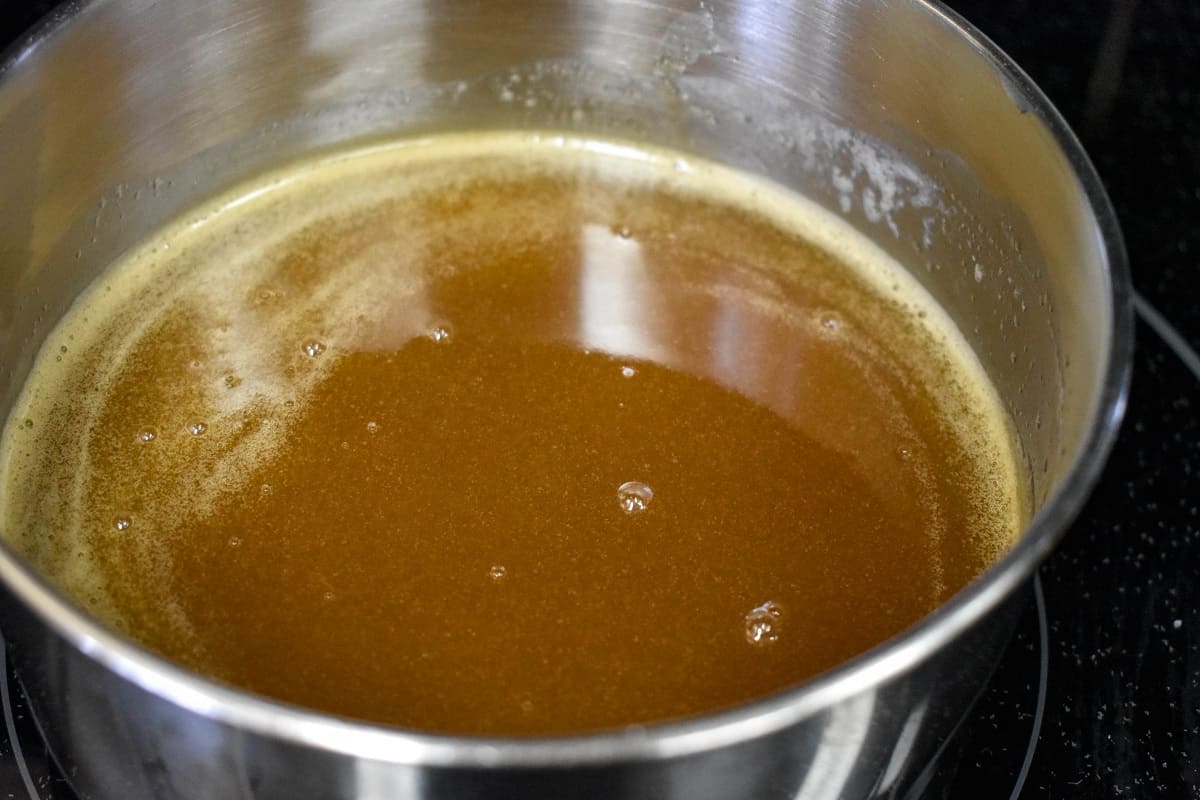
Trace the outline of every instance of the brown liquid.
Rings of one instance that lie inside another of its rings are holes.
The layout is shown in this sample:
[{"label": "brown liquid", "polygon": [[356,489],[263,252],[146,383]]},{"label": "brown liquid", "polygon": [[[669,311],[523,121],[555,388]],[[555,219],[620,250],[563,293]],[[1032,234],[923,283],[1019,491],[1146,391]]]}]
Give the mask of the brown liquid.
[{"label": "brown liquid", "polygon": [[821,220],[797,200],[767,216],[747,200],[769,190],[706,168],[676,174],[660,164],[495,136],[413,146],[297,169],[281,187],[188,231],[169,230],[111,271],[52,336],[7,431],[2,519],[8,538],[90,609],[153,649],[236,686],[318,710],[428,730],[485,734],[560,734],[675,718],[730,706],[796,684],[903,630],[972,578],[1012,539],[1021,520],[1012,455],[994,399],[938,314],[891,266],[855,269],[781,224],[779,215]]}]

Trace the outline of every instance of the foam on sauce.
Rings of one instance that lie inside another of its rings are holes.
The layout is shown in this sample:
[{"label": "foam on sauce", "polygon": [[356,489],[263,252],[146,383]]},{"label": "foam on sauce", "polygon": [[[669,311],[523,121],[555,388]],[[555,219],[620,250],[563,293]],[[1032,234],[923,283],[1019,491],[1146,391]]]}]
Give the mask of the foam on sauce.
[{"label": "foam on sauce", "polygon": [[780,187],[712,163],[623,143],[521,133],[488,133],[397,142],[301,163],[240,187],[152,237],[107,270],[50,335],[8,423],[0,451],[0,525],[7,540],[91,612],[154,649],[237,686],[336,713],[433,730],[498,734],[557,734],[676,717],[731,705],[796,683],[896,633],[944,600],[1010,546],[1027,517],[1010,429],[993,389],[960,333],[913,278],[841,219]]}]

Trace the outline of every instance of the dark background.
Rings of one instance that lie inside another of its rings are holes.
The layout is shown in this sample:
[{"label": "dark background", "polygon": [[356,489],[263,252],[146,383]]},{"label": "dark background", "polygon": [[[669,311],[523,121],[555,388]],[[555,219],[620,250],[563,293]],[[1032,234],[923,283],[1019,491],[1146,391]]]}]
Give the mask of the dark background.
[{"label": "dark background", "polygon": [[[1200,307],[1196,263],[1200,245],[1200,3],[1189,0],[1010,0],[957,0],[950,5],[1017,60],[1060,110],[1088,150],[1113,200],[1126,237],[1135,283],[1141,296],[1134,381],[1126,423],[1102,483],[1076,525],[1041,572],[1049,621],[1049,678],[1044,720],[1021,798],[1200,798],[1200,486],[1195,475],[1200,468],[1200,375],[1188,371],[1186,343],[1200,344]],[[984,705],[954,797],[1008,797],[1025,748],[1032,708],[1025,698],[1008,713],[1003,702]],[[0,0],[0,44],[9,43],[58,3]],[[999,671],[994,695],[1018,694],[1030,685],[1023,666]],[[21,796],[21,778],[0,764],[0,796]],[[1185,347],[1170,348],[1162,337],[1154,309],[1177,328]],[[61,784],[40,774],[32,781],[42,796],[65,797]],[[0,759],[7,758],[9,742],[0,739]],[[1029,647],[1036,637],[1025,632],[1018,641]]]},{"label": "dark background", "polygon": [[[1101,485],[1070,535],[1042,570],[1050,619],[1050,690],[1040,739],[1023,798],[1200,797],[1200,487],[1195,476],[1200,466],[1200,382],[1141,320],[1129,414]],[[1020,63],[1068,120],[1092,158],[1116,208],[1125,235],[1135,284],[1143,299],[1169,319],[1194,349],[1200,341],[1197,263],[1200,238],[1200,3],[1183,0],[1111,0],[1107,2],[987,2],[971,0],[951,4]]]}]

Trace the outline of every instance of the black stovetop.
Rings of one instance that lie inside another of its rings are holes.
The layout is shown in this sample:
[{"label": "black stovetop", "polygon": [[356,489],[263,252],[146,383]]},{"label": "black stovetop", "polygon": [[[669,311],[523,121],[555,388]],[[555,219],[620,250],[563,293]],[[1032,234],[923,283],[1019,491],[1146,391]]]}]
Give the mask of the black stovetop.
[{"label": "black stovetop", "polygon": [[[1200,346],[1200,278],[1195,260],[1200,252],[1200,3],[1193,0],[956,0],[950,4],[1017,60],[1057,105],[1084,143],[1111,195],[1124,229],[1139,299],[1136,361],[1130,403],[1124,427],[1101,484],[1061,546],[1042,568],[1024,619],[992,683],[929,777],[925,797],[1075,800],[1081,798],[1189,797],[1200,794],[1200,460],[1200,360],[1192,348]],[[71,800],[75,797],[49,760],[15,682],[0,659],[0,798]],[[0,10],[0,48],[58,4],[49,0],[5,0]]]}]

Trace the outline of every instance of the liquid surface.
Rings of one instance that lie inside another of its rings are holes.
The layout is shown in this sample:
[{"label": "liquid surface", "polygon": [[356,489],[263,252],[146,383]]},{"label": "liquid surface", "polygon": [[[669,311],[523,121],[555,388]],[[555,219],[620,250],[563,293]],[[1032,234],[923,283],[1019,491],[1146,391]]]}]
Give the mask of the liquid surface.
[{"label": "liquid surface", "polygon": [[965,584],[1010,544],[1024,520],[1014,456],[997,400],[956,332],[910,277],[834,218],[781,190],[715,166],[613,144],[494,133],[403,143],[296,166],[219,200],[149,240],[105,273],[50,337],[8,425],[0,460],[0,521],[7,539],[86,608],[150,648],[229,684],[323,711],[425,730],[494,735],[562,734],[664,720],[725,708],[796,684],[900,632]]}]

